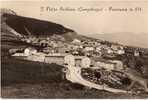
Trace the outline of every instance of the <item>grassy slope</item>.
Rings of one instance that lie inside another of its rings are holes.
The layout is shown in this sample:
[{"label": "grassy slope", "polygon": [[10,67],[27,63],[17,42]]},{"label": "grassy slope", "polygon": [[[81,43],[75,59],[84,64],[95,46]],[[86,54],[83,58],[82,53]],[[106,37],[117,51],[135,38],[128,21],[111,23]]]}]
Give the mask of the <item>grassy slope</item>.
[{"label": "grassy slope", "polygon": [[[54,65],[56,64],[51,64],[37,63],[29,61],[19,60],[9,58],[5,59],[2,59],[2,97],[5,98],[148,98],[148,94],[147,93],[135,94],[136,95],[130,94],[123,94],[121,93],[117,94],[104,91],[97,90],[93,89],[87,89],[87,90],[82,86],[77,84],[73,84],[67,81],[62,79],[62,74],[61,70],[62,66]],[[44,66],[44,70],[42,74],[41,69],[42,68],[43,68]]]},{"label": "grassy slope", "polygon": [[[21,60],[17,60],[13,58],[6,58],[1,60],[3,61],[1,62],[2,66],[2,85],[9,85],[13,83],[17,83],[32,82],[49,81],[61,81],[62,72],[61,74],[61,72],[62,66],[60,66],[53,64],[47,64],[36,62],[27,61]],[[41,72],[41,70],[44,66],[44,72]]]}]

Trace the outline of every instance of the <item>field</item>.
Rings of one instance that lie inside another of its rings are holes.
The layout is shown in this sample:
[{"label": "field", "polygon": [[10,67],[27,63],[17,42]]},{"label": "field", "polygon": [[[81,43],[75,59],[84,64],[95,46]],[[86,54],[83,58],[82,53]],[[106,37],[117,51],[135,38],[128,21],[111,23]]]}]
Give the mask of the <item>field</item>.
[{"label": "field", "polygon": [[60,66],[53,64],[36,63],[28,61],[18,60],[17,60],[13,58],[6,58],[1,60],[3,61],[1,62],[2,66],[2,84],[1,90],[2,88],[1,94],[2,98],[148,98],[148,93],[132,94],[127,94],[129,93],[124,94],[120,94],[112,93],[106,91],[102,91],[93,89],[89,89],[80,85],[76,84],[73,84],[69,82],[64,79],[62,79],[62,71],[61,73],[62,66]]}]

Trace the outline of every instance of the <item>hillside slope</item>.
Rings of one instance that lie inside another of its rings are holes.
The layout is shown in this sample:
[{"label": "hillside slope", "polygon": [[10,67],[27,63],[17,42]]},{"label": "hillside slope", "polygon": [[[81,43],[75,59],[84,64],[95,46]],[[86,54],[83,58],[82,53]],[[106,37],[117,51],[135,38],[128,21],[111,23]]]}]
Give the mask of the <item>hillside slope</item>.
[{"label": "hillside slope", "polygon": [[6,21],[5,19],[6,24],[12,28],[17,32],[24,35],[28,35],[28,34],[40,36],[43,35],[51,35],[55,33],[56,34],[62,34],[68,32],[73,32],[73,30],[66,28],[63,26],[59,24],[54,23],[41,20],[39,20],[31,18],[24,17],[16,15],[8,14],[3,14],[2,18],[3,17],[5,17]]},{"label": "hillside slope", "polygon": [[47,21],[31,18],[20,16],[18,15],[13,11],[9,9],[1,9],[1,42],[2,46],[1,47],[3,53],[3,50],[6,54],[7,53],[9,49],[14,48],[22,48],[28,46],[32,46],[32,45],[22,41],[21,40],[22,37],[26,37],[34,36],[39,38],[42,37],[49,37],[53,35],[54,34],[62,36],[68,40],[70,41],[75,37],[77,37],[77,33],[72,30],[67,28],[62,25]]}]

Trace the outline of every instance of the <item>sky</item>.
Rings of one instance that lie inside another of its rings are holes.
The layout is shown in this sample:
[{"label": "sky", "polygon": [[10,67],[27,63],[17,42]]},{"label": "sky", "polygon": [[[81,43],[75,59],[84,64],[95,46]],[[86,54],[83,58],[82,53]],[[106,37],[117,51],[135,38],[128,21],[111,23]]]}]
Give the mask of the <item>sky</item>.
[{"label": "sky", "polygon": [[[82,34],[100,34],[119,33],[124,32],[126,33],[143,34],[148,34],[148,2],[144,2],[140,1],[134,2],[128,1],[124,2],[108,1],[109,2],[101,1],[82,1],[77,1],[28,1],[1,1],[1,7],[4,8],[8,8],[14,11],[19,15],[29,17],[55,22],[63,25],[76,31],[77,33]],[[84,11],[80,11],[80,7],[81,8],[90,9],[88,8],[98,9],[98,11],[90,11],[88,12]],[[64,11],[58,10],[62,7],[63,8],[67,8],[76,9],[76,11]],[[128,9],[128,11],[117,11],[109,10],[109,8],[116,9]],[[48,8],[46,7],[54,9],[57,7],[58,11],[53,11],[45,10]],[[129,11],[130,8],[135,9],[133,11]]]}]

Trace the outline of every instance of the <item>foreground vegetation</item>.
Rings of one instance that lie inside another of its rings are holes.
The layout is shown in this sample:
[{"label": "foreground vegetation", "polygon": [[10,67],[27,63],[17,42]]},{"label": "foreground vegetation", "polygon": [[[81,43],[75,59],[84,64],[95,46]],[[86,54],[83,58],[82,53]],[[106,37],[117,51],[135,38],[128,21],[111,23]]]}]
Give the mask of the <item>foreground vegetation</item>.
[{"label": "foreground vegetation", "polygon": [[87,89],[86,87],[76,84],[69,82],[62,78],[62,66],[57,65],[53,64],[47,64],[36,62],[35,64],[35,62],[20,60],[12,58],[8,57],[10,58],[3,58],[2,61],[2,97],[5,98],[148,98],[148,94],[147,93],[133,94],[119,94],[111,93],[106,91],[102,91],[93,89]]}]

